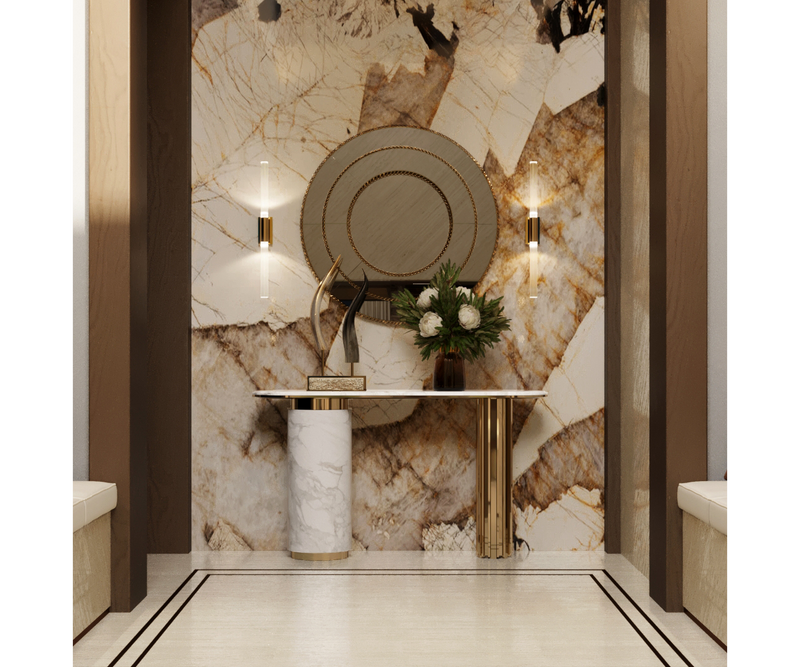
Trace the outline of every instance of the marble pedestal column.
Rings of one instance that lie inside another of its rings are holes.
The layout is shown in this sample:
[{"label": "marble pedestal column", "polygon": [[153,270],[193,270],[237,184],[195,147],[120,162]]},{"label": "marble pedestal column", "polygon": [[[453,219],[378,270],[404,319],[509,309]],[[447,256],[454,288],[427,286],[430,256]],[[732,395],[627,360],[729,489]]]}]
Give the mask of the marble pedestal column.
[{"label": "marble pedestal column", "polygon": [[347,558],[352,539],[351,518],[352,438],[351,416],[349,409],[337,409],[328,404],[309,405],[307,409],[290,409],[288,414],[289,504],[289,549],[293,558],[309,560],[331,560]]}]

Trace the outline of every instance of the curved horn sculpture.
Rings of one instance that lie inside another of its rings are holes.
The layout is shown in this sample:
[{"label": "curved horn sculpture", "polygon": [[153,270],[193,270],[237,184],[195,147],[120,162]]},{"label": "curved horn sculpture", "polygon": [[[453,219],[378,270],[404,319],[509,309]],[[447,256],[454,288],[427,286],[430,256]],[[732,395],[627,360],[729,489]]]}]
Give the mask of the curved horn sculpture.
[{"label": "curved horn sculpture", "polygon": [[359,361],[359,348],[354,323],[355,316],[366,298],[369,282],[365,272],[361,269],[364,276],[364,282],[358,293],[351,303],[346,313],[343,323],[343,341],[345,352],[345,361],[349,363],[354,363]]},{"label": "curved horn sculpture", "polygon": [[340,254],[330,270],[317,289],[312,300],[311,310],[310,314],[313,334],[315,339],[315,343],[321,358],[321,375],[325,374],[325,367],[328,350],[321,331],[320,314],[321,306],[325,291],[330,287],[338,272],[342,258]]}]

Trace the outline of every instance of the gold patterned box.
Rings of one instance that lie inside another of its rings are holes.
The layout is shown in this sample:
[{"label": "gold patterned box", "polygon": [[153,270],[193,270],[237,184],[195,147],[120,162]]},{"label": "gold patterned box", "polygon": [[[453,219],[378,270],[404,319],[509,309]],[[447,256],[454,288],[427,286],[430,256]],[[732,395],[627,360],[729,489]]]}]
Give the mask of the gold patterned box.
[{"label": "gold patterned box", "polygon": [[308,391],[366,391],[366,376],[309,376],[307,386]]}]

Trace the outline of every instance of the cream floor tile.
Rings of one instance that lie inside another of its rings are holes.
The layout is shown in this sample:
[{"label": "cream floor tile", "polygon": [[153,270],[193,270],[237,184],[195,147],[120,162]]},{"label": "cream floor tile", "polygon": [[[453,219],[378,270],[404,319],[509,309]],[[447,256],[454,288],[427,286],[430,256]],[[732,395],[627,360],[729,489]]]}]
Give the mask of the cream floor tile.
[{"label": "cream floor tile", "polygon": [[598,553],[531,553],[497,561],[478,559],[471,553],[374,552],[358,553],[343,561],[317,564],[298,562],[279,552],[223,553],[201,552],[191,554],[150,556],[148,597],[130,614],[110,614],[73,648],[74,667],[108,665],[264,665],[486,664],[587,665],[686,665],[709,667],[726,664],[726,654],[683,614],[665,614],[647,597],[647,581],[622,557]]}]

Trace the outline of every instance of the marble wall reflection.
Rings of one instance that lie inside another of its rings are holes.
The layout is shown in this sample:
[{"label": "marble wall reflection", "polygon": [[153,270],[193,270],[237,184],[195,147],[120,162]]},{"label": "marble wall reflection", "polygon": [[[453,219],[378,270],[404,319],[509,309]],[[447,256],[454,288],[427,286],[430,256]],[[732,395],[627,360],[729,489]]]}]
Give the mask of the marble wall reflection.
[{"label": "marble wall reflection", "polygon": [[[253,390],[304,386],[305,377],[319,370],[308,315],[316,282],[304,259],[299,232],[300,209],[309,179],[328,152],[359,131],[388,124],[428,127],[455,139],[479,161],[493,184],[499,213],[498,245],[490,268],[477,290],[502,297],[513,326],[486,358],[468,367],[469,387],[546,389],[551,395],[535,403],[518,401],[515,410],[514,494],[517,549],[597,549],[603,546],[604,106],[603,3],[576,3],[578,14],[543,9],[548,3],[442,0],[425,6],[402,0],[344,0],[271,3],[245,0],[195,0],[193,19],[193,520],[193,549],[287,549],[287,402],[254,400]],[[475,413],[472,401],[449,400],[356,402],[353,412],[353,549],[475,549]],[[357,368],[372,389],[430,386],[434,360],[422,362],[408,332],[359,319],[361,362]],[[527,163],[533,158],[540,161],[543,193],[539,299],[527,298],[528,263],[524,235]],[[255,224],[259,203],[259,161],[270,160],[273,228],[270,300],[260,300]],[[344,313],[335,302],[324,311],[324,326],[332,338]],[[336,372],[346,371],[340,337],[334,343],[329,366]]]},{"label": "marble wall reflection", "polygon": [[621,553],[645,575],[649,576],[649,473],[650,378],[649,309],[650,269],[649,198],[650,188],[649,121],[650,105],[649,84],[650,4],[645,0],[623,0],[620,11],[626,18],[621,30],[621,189],[620,215],[621,287],[620,321],[621,367],[621,431],[620,510],[621,532]]}]

